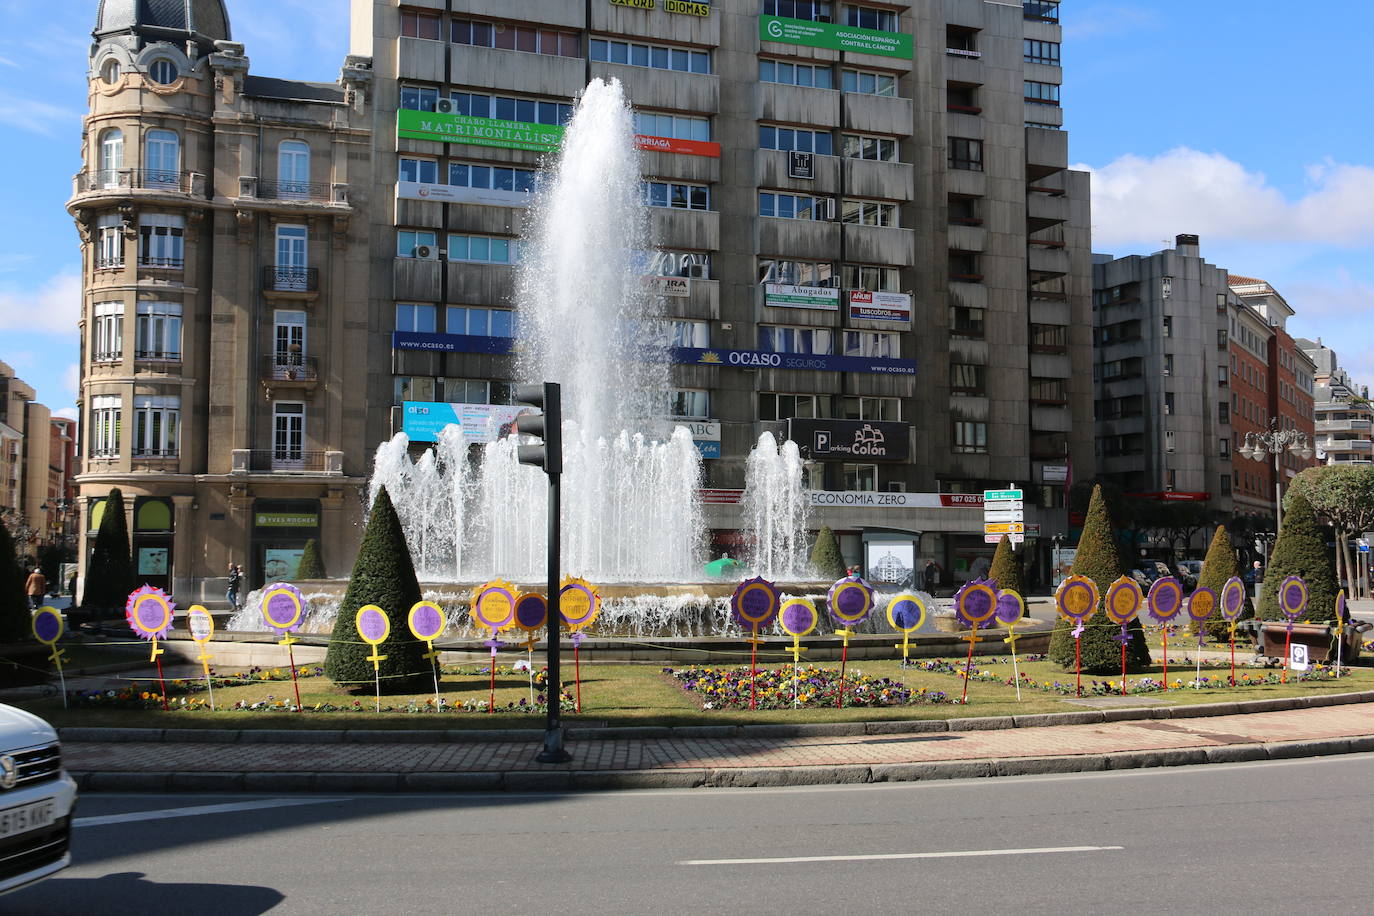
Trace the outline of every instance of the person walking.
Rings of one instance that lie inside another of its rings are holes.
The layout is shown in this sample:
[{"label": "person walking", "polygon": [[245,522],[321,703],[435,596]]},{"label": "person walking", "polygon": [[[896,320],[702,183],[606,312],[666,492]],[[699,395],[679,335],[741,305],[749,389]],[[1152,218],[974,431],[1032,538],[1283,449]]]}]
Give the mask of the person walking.
[{"label": "person walking", "polygon": [[939,577],[938,568],[933,560],[928,560],[923,570],[924,590],[929,594],[933,595],[938,584]]},{"label": "person walking", "polygon": [[239,592],[242,580],[241,567],[231,563],[228,565],[226,598],[232,610],[239,610]]},{"label": "person walking", "polygon": [[26,591],[31,609],[36,609],[41,606],[42,600],[47,591],[47,578],[38,567],[30,572],[26,582]]}]

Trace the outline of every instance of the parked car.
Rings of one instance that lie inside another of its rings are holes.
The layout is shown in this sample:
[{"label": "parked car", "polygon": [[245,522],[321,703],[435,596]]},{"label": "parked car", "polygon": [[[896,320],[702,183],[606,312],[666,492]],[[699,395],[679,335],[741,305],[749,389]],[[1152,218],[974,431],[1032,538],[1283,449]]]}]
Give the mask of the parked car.
[{"label": "parked car", "polygon": [[28,712],[0,703],[0,895],[51,876],[70,865],[69,841],[77,793],[76,784],[63,768],[57,732],[46,722]]}]

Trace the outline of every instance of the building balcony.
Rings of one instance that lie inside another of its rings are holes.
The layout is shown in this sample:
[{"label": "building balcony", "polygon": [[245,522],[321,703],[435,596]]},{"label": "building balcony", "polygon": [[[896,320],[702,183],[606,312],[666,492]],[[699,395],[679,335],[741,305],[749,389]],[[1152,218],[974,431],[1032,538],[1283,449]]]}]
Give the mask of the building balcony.
[{"label": "building balcony", "polygon": [[279,353],[266,357],[263,361],[262,385],[268,399],[294,396],[302,393],[311,394],[319,384],[319,364],[317,358],[288,353]]},{"label": "building balcony", "polygon": [[261,473],[330,476],[343,476],[343,451],[322,451],[304,450],[284,447],[271,449],[234,449],[231,453],[231,474]]},{"label": "building balcony", "polygon": [[287,204],[325,204],[345,207],[349,206],[348,193],[350,186],[346,183],[323,183],[271,180],[248,176],[239,176],[239,199],[270,201]]},{"label": "building balcony", "polygon": [[275,298],[311,301],[319,297],[319,270],[314,268],[278,265],[267,265],[263,267],[262,286],[263,292]]},{"label": "building balcony", "polygon": [[1322,420],[1317,425],[1317,433],[1323,433],[1341,431],[1366,431],[1371,429],[1371,421],[1367,419],[1349,419],[1345,420]]},{"label": "building balcony", "polygon": [[134,192],[140,192],[139,196],[166,194],[180,197],[187,196],[204,199],[208,197],[209,185],[205,175],[198,172],[152,169],[114,169],[83,172],[74,175],[73,198],[90,195],[129,196]]}]

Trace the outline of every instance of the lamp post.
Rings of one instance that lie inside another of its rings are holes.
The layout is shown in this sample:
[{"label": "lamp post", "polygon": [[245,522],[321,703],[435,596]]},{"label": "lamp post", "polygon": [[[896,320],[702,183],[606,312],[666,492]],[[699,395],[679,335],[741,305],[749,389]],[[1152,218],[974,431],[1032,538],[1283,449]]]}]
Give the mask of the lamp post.
[{"label": "lamp post", "polygon": [[1270,429],[1263,433],[1248,432],[1239,451],[1242,456],[1248,459],[1260,461],[1272,455],[1275,480],[1276,533],[1282,528],[1282,493],[1279,458],[1285,450],[1304,460],[1310,459],[1313,453],[1305,433],[1294,429],[1278,429],[1276,418],[1271,420]]}]

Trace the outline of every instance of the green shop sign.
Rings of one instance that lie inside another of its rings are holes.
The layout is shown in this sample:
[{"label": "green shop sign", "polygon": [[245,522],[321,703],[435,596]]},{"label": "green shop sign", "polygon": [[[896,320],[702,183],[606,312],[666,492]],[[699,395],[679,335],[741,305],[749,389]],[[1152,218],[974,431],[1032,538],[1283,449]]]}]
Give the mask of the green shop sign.
[{"label": "green shop sign", "polygon": [[908,59],[913,58],[913,40],[911,34],[893,33],[835,24],[768,16],[760,16],[760,40],[781,42],[812,47],[872,54]]},{"label": "green shop sign", "polygon": [[257,512],[255,519],[255,526],[261,528],[309,528],[316,527],[320,521],[317,513],[291,512]]},{"label": "green shop sign", "polygon": [[459,143],[545,152],[557,151],[563,137],[564,128],[560,126],[501,120],[425,111],[399,110],[397,114],[397,138]]}]

